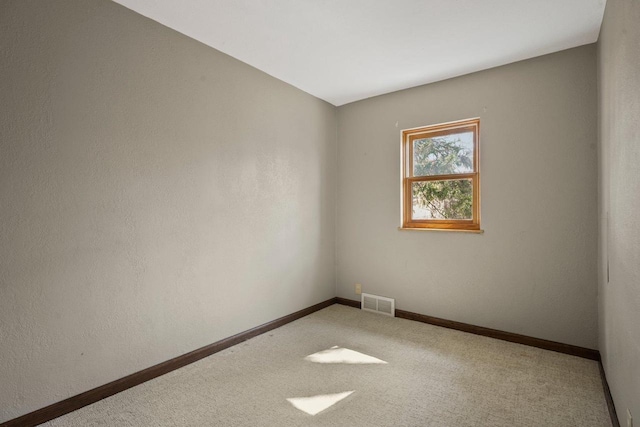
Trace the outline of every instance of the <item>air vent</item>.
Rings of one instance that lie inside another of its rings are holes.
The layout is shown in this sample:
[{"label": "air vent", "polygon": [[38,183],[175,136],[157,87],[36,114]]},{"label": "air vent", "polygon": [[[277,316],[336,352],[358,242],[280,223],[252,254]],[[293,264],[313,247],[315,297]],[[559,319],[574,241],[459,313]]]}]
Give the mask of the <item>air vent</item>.
[{"label": "air vent", "polygon": [[362,310],[374,312],[394,317],[395,315],[395,300],[393,299],[375,295],[363,293],[361,295],[361,308]]}]

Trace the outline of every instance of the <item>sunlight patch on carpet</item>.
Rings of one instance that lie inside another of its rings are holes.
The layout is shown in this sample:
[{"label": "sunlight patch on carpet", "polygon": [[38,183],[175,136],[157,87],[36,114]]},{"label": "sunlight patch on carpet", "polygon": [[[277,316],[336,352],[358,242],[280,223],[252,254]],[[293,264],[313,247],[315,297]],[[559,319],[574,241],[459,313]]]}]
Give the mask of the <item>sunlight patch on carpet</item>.
[{"label": "sunlight patch on carpet", "polygon": [[331,394],[319,395],[309,397],[287,398],[287,400],[296,408],[311,415],[315,415],[321,412],[337,403],[353,393],[355,392],[353,391],[344,392]]},{"label": "sunlight patch on carpet", "polygon": [[323,363],[332,364],[336,363],[351,364],[387,364],[387,362],[371,356],[345,348],[334,346],[329,349],[318,352],[305,357],[305,360],[317,363]]}]

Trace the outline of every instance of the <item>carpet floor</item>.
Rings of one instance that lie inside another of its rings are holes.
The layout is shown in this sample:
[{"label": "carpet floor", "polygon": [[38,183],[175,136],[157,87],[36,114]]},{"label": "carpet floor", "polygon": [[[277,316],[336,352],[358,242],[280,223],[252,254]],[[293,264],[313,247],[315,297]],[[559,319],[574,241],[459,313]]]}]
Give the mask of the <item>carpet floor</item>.
[{"label": "carpet floor", "polygon": [[558,426],[611,426],[597,362],[576,357],[411,321],[379,315],[340,305],[334,305],[172,372],[44,424],[50,427],[75,426],[450,426]]}]

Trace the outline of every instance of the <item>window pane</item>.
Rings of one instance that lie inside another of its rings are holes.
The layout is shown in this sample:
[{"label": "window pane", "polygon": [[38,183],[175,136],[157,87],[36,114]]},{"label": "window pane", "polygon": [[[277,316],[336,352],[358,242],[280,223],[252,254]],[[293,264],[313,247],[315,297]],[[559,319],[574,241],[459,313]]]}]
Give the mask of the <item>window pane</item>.
[{"label": "window pane", "polygon": [[413,140],[413,176],[426,176],[473,172],[473,153],[474,145],[473,132],[462,132],[458,133],[429,138],[417,139]]},{"label": "window pane", "polygon": [[472,179],[462,179],[458,180],[444,180],[416,182],[412,183],[412,216],[413,220],[420,219],[472,219],[473,188]]}]

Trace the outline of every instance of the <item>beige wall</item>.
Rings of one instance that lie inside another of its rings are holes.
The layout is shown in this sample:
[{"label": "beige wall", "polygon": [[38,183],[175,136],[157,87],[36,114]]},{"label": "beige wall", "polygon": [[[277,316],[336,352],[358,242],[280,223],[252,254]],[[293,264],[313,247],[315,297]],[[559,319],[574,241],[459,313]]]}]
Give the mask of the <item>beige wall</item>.
[{"label": "beige wall", "polygon": [[336,108],[214,50],[106,0],[44,1],[1,1],[0,6],[0,368],[0,422],[12,418],[335,296]]},{"label": "beige wall", "polygon": [[[363,291],[395,298],[400,309],[591,348],[597,347],[596,260],[597,256],[596,63],[594,44],[433,84],[360,101],[338,108],[338,296],[354,299],[354,283],[362,283]],[[400,130],[473,117],[481,117],[481,209],[483,234],[429,231],[400,231]]]},{"label": "beige wall", "polygon": [[[603,363],[621,424],[627,426],[626,412],[629,408],[638,426],[640,421],[640,173],[640,2],[636,0],[608,0],[598,45],[599,96],[599,193],[600,197],[599,284],[599,327],[600,335],[599,346],[603,359]],[[609,280],[607,280],[607,263],[609,268]]]}]

